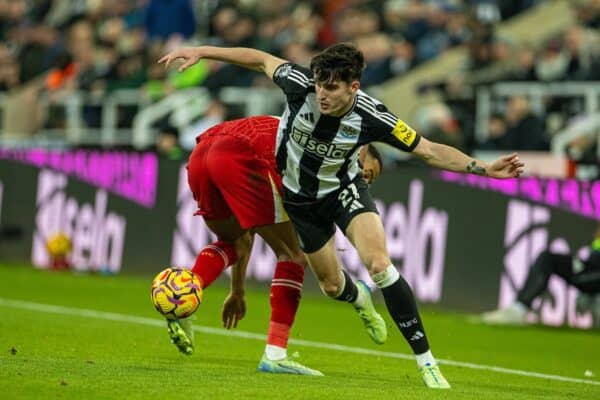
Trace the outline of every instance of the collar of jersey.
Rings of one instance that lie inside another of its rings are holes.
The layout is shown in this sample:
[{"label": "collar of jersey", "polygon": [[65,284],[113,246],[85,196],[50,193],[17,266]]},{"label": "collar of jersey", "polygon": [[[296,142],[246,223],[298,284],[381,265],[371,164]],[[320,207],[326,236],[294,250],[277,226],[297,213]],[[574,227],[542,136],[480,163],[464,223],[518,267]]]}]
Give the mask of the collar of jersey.
[{"label": "collar of jersey", "polygon": [[339,117],[341,119],[345,118],[348,115],[353,111],[357,103],[358,95],[358,93],[357,93],[354,98],[353,103],[351,107],[346,113]]}]

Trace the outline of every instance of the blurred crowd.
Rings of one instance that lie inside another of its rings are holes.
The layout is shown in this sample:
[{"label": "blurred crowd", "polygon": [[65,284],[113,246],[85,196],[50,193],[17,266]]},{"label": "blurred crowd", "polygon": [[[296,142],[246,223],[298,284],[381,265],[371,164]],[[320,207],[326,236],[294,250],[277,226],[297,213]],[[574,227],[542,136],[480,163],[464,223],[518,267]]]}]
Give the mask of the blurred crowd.
[{"label": "blurred crowd", "polygon": [[[262,49],[303,64],[317,51],[339,41],[354,41],[365,54],[369,65],[365,73],[363,85],[367,86],[380,83],[438,55],[450,47],[472,42],[489,25],[510,17],[535,4],[535,0],[473,0],[469,1],[447,0],[391,0],[383,1],[341,0],[264,2],[253,0],[225,1],[155,0],[0,0],[0,26],[2,70],[0,77],[0,90],[8,90],[52,70],[52,76],[48,82],[48,89],[68,87],[97,91],[139,87],[148,82],[165,80],[164,72],[152,66],[158,55],[186,40],[228,46],[247,46]],[[227,84],[246,86],[256,84],[255,77],[245,71],[232,73],[224,67],[205,66],[183,82],[169,82],[163,90],[184,85],[201,84],[209,74],[212,78],[206,82],[214,89]],[[160,95],[161,90],[154,85],[149,85],[153,96]]]},{"label": "blurred crowd", "polygon": [[[464,94],[478,85],[504,80],[530,81],[596,80],[600,74],[598,35],[600,20],[600,0],[573,2],[578,23],[539,48],[532,45],[514,44],[494,33],[496,25],[542,2],[538,0],[317,0],[310,1],[206,0],[0,0],[0,93],[28,86],[35,87],[34,96],[44,92],[51,101],[81,89],[97,100],[118,89],[140,89],[143,96],[153,102],[178,89],[202,86],[215,93],[225,86],[267,86],[272,84],[261,75],[232,65],[203,61],[181,74],[166,70],[155,62],[161,55],[178,46],[205,44],[254,47],[305,65],[316,52],[336,42],[352,40],[365,55],[367,67],[363,75],[362,87],[368,90],[406,72],[454,47],[463,46],[468,49],[469,61],[462,74],[447,82],[422,82],[420,93],[436,90],[443,94],[445,101],[424,111],[417,127],[428,135],[468,151],[477,148],[539,150],[549,149],[547,115],[535,115],[525,97],[511,98],[495,110],[489,122],[489,141],[478,144],[474,138],[474,99]],[[101,107],[90,105],[84,108],[83,122],[90,128],[101,125]],[[60,128],[65,119],[58,109],[44,116],[43,127]],[[573,112],[573,105],[558,101],[546,109]],[[120,112],[119,126],[127,127],[135,110]],[[217,104],[208,109],[223,119],[227,110]],[[172,136],[177,134],[170,126],[163,130]]]},{"label": "blurred crowd", "polygon": [[479,150],[501,151],[510,150],[533,151],[545,151],[550,149],[554,135],[570,131],[577,134],[568,142],[566,150],[568,156],[577,161],[597,163],[596,138],[600,132],[600,119],[595,115],[589,113],[581,95],[565,95],[543,96],[541,104],[532,104],[531,98],[523,94],[506,95],[499,101],[495,99],[485,130],[486,141],[476,137],[475,131],[476,99],[474,95],[476,89],[500,82],[545,83],[600,81],[600,0],[570,2],[575,23],[556,35],[537,45],[530,43],[516,43],[511,39],[498,35],[492,24],[481,24],[466,43],[468,61],[461,71],[448,80],[436,82],[422,82],[418,89],[421,94],[436,91],[442,94],[444,101],[424,107],[419,111],[417,128],[434,139],[460,148],[468,152]]}]

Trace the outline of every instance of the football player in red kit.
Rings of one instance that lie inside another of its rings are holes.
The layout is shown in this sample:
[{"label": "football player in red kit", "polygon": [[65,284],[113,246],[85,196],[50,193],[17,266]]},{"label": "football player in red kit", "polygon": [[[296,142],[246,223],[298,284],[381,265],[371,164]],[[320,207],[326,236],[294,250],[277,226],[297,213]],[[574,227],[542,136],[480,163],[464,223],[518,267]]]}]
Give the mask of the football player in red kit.
[{"label": "football player in red kit", "polygon": [[[311,369],[287,358],[287,342],[299,303],[307,262],[302,252],[294,229],[283,207],[281,196],[281,180],[277,172],[275,157],[275,144],[279,118],[266,116],[257,116],[221,123],[211,128],[199,136],[188,163],[188,182],[199,208],[195,215],[202,215],[209,229],[217,235],[218,241],[207,246],[199,253],[192,271],[201,280],[203,289],[209,286],[228,266],[232,264],[231,290],[223,306],[223,323],[226,328],[236,327],[245,314],[244,285],[244,276],[252,245],[253,234],[258,233],[276,254],[277,261],[271,287],[270,302],[272,311],[265,352],[258,366],[258,371],[310,375],[323,375],[318,371]],[[193,331],[190,319],[168,321],[169,332],[173,343],[185,354],[193,353]],[[360,159],[363,166],[363,178],[370,183],[381,173],[381,159],[376,149],[372,147],[362,149]]]}]

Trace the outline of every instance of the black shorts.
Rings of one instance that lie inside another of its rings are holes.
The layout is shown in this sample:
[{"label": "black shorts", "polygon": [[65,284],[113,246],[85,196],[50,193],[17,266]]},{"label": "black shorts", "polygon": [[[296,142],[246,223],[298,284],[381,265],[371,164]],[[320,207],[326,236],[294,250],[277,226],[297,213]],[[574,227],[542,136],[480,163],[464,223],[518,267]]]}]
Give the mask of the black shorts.
[{"label": "black shorts", "polygon": [[296,230],[302,250],[306,253],[312,253],[323,247],[334,234],[336,225],[345,233],[348,226],[355,216],[366,212],[378,212],[368,190],[368,185],[361,177],[357,177],[354,181],[321,199],[314,200],[295,194],[284,187],[283,194],[283,200],[284,206]]}]

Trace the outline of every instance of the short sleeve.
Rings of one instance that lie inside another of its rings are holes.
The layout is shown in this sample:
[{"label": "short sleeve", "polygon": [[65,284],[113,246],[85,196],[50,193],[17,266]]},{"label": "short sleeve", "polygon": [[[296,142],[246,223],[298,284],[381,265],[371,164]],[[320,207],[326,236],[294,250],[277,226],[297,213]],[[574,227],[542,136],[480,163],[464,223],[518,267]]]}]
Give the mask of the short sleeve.
[{"label": "short sleeve", "polygon": [[411,153],[420,141],[420,136],[410,126],[398,118],[395,125],[390,131],[388,128],[388,133],[381,136],[378,141],[388,144],[400,150]]},{"label": "short sleeve", "polygon": [[292,98],[306,95],[306,93],[312,90],[314,86],[314,82],[312,76],[312,72],[306,68],[293,63],[283,63],[274,71],[273,78],[273,82],[279,86],[284,92],[288,98]]},{"label": "short sleeve", "polygon": [[364,96],[359,94],[357,105],[360,110],[363,117],[363,121],[367,124],[366,136],[362,142],[370,142],[374,141],[386,143],[400,150],[407,152],[411,152],[417,145],[420,140],[420,136],[411,127],[388,110],[385,105],[372,97]]}]

